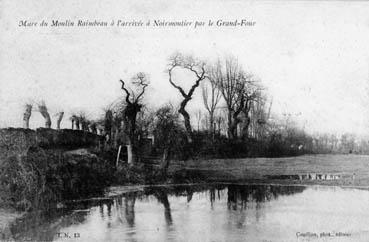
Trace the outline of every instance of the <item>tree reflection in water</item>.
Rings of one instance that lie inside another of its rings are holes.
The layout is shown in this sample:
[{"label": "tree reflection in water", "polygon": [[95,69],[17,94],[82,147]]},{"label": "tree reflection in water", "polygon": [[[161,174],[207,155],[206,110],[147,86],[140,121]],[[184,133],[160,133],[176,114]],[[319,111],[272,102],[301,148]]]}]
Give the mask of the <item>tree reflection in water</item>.
[{"label": "tree reflection in water", "polygon": [[[215,188],[210,188],[210,202],[211,208],[213,211],[214,206],[215,196]],[[219,190],[218,191],[219,193]],[[220,196],[219,197],[220,199]]]},{"label": "tree reflection in water", "polygon": [[228,209],[236,210],[239,209],[243,210],[247,208],[247,204],[252,202],[256,202],[256,208],[258,211],[261,207],[261,204],[268,201],[275,199],[282,195],[291,195],[296,193],[300,193],[304,191],[306,187],[300,186],[292,186],[258,185],[228,185],[228,196],[227,200],[228,204]]},{"label": "tree reflection in water", "polygon": [[193,191],[191,190],[190,189],[187,193],[187,202],[189,203],[192,199],[193,195]]},{"label": "tree reflection in water", "polygon": [[[245,185],[185,185],[181,186],[157,187],[150,187],[146,188],[142,191],[130,192],[110,198],[90,199],[76,202],[66,203],[67,208],[60,210],[29,213],[19,219],[9,227],[10,234],[8,238],[18,240],[50,241],[54,239],[56,234],[73,225],[86,223],[88,217],[92,211],[96,211],[101,220],[105,222],[108,229],[106,233],[110,235],[114,228],[127,226],[131,229],[126,233],[132,238],[136,235],[137,225],[135,219],[135,205],[145,203],[151,203],[153,198],[163,205],[166,230],[168,236],[174,234],[175,229],[169,197],[184,197],[188,203],[193,203],[194,194],[201,194],[205,195],[211,209],[213,211],[217,200],[223,200],[226,204],[226,208],[231,211],[242,211],[252,204],[256,205],[256,219],[258,219],[262,207],[264,203],[277,198],[283,195],[289,195],[303,192],[305,187],[299,186]],[[246,219],[246,213],[242,212],[237,215],[237,227],[243,226]],[[195,202],[202,198],[196,198]],[[178,206],[178,202],[173,206]]]},{"label": "tree reflection in water", "polygon": [[167,191],[160,189],[154,193],[154,195],[160,203],[162,203],[164,207],[164,214],[166,223],[169,227],[173,223],[172,218],[170,204],[168,199],[168,195]]},{"label": "tree reflection in water", "polygon": [[136,193],[130,193],[127,196],[126,195],[124,200],[125,204],[125,217],[127,222],[130,227],[134,227],[135,219],[135,212],[134,208],[136,199]]}]

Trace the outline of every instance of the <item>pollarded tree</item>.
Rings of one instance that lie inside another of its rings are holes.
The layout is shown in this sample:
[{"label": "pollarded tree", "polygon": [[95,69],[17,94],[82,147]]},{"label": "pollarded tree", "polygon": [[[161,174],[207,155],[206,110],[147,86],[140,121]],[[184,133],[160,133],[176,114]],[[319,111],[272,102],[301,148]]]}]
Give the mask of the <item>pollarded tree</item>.
[{"label": "pollarded tree", "polygon": [[25,111],[23,115],[23,128],[28,129],[29,129],[29,123],[32,112],[32,104],[26,104],[25,107]]},{"label": "pollarded tree", "polygon": [[137,150],[136,144],[137,146],[138,136],[136,130],[136,126],[137,114],[140,112],[143,105],[142,103],[142,99],[146,89],[149,84],[148,78],[145,73],[140,72],[135,75],[131,80],[131,82],[133,89],[126,87],[125,81],[120,80],[121,84],[121,88],[125,93],[125,107],[122,113],[123,120],[124,126],[124,131],[127,137],[128,145],[127,144],[128,158],[128,163],[133,164],[136,162],[137,156],[136,152]]},{"label": "pollarded tree", "polygon": [[51,128],[51,119],[46,105],[44,101],[43,101],[38,105],[39,111],[44,118],[45,120],[45,128]]},{"label": "pollarded tree", "polygon": [[60,125],[62,120],[64,116],[64,112],[62,111],[56,114],[57,116],[57,129],[59,130],[60,129]]},{"label": "pollarded tree", "polygon": [[[190,56],[184,56],[178,53],[177,53],[170,57],[168,71],[170,84],[179,91],[183,98],[180,104],[180,107],[178,111],[183,117],[186,130],[187,138],[188,142],[192,144],[192,129],[190,120],[190,116],[186,109],[187,104],[191,100],[196,89],[205,78],[206,78],[205,63],[197,60]],[[175,83],[173,79],[173,73],[175,69],[180,69],[188,71],[193,76],[194,80],[192,85],[187,92],[185,89],[178,84]]]},{"label": "pollarded tree", "polygon": [[238,62],[234,57],[230,57],[225,60],[225,66],[223,66],[219,60],[216,66],[216,74],[213,78],[221,92],[226,104],[227,109],[228,123],[228,137],[231,139],[237,139],[237,129],[238,125],[242,120],[240,117],[241,114],[247,107],[249,100],[248,94],[250,87],[253,83],[252,79],[252,75],[245,72]]}]

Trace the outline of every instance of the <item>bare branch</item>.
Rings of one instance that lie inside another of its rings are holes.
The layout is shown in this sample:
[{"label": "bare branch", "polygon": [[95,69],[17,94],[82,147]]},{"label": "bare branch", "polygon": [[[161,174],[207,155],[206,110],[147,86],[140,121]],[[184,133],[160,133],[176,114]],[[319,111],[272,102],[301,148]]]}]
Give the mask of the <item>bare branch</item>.
[{"label": "bare branch", "polygon": [[[200,84],[200,82],[206,78],[205,64],[201,62],[195,61],[191,56],[183,57],[181,54],[177,53],[171,56],[168,70],[169,78],[169,83],[180,92],[184,99],[181,102],[179,110],[178,110],[182,115],[184,119],[187,132],[187,137],[189,142],[192,143],[192,130],[190,122],[190,116],[185,109],[186,106],[191,99],[193,94],[196,89]],[[174,83],[172,75],[173,70],[177,67],[190,71],[195,74],[196,79],[194,84],[191,86],[190,90],[186,93],[182,87]]]},{"label": "bare branch", "polygon": [[121,89],[125,91],[126,95],[126,98],[125,99],[127,103],[131,103],[129,99],[130,95],[129,91],[125,88],[125,82],[122,80],[119,81],[122,83]]},{"label": "bare branch", "polygon": [[139,94],[135,100],[135,102],[138,102],[140,98],[141,98],[144,93],[147,86],[149,85],[147,81],[146,75],[144,73],[140,72],[141,73],[138,73],[135,81],[133,81],[134,84],[138,86],[141,86],[142,88],[141,92]]},{"label": "bare branch", "polygon": [[186,98],[187,96],[187,95],[182,88],[174,83],[172,79],[172,70],[177,66],[174,66],[168,70],[169,77],[169,81],[172,86],[176,88],[180,92],[182,96]]}]

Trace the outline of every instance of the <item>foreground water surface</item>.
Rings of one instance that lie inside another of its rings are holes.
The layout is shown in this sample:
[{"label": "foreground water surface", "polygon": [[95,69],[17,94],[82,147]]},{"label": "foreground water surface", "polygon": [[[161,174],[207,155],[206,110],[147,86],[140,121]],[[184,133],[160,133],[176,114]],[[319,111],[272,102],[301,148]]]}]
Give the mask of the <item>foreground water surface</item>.
[{"label": "foreground water surface", "polygon": [[67,203],[63,209],[45,213],[41,212],[28,214],[11,225],[3,235],[4,239],[46,241],[264,241],[369,241],[369,191],[365,190],[331,187],[313,186],[309,187],[299,186],[257,185],[226,185],[192,185],[147,187],[128,192],[126,188],[122,189],[116,188],[113,193],[103,198]]}]

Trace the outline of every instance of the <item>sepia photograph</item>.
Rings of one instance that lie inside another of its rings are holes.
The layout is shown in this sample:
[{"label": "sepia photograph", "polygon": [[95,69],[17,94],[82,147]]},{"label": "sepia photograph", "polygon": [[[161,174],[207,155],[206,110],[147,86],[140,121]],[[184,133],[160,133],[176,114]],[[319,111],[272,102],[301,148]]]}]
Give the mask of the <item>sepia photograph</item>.
[{"label": "sepia photograph", "polygon": [[301,0],[258,1],[226,0],[150,1],[108,0],[104,1],[82,0],[0,0],[0,241],[114,242],[119,241],[143,242],[166,241],[191,242],[316,242],[331,241],[346,242],[369,241],[369,1]]}]

